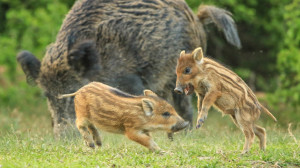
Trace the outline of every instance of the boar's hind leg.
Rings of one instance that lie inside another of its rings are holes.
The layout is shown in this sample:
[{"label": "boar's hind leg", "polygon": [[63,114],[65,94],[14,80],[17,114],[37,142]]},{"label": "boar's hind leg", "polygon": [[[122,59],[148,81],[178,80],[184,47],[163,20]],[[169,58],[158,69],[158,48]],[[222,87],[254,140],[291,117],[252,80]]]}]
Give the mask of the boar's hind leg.
[{"label": "boar's hind leg", "polygon": [[77,127],[79,131],[83,137],[85,141],[86,145],[92,148],[95,148],[95,143],[94,145],[93,139],[91,135],[88,130],[88,126],[91,125],[89,121],[85,119],[77,119],[76,122]]},{"label": "boar's hind leg", "polygon": [[97,146],[102,146],[101,138],[98,131],[94,125],[90,124],[88,127],[89,130],[93,137],[93,139]]},{"label": "boar's hind leg", "polygon": [[126,130],[126,131],[125,135],[130,139],[148,148],[149,150],[154,151],[159,151],[160,149],[157,144],[153,141],[151,137],[145,133],[141,131],[137,130],[129,129],[131,130]]}]

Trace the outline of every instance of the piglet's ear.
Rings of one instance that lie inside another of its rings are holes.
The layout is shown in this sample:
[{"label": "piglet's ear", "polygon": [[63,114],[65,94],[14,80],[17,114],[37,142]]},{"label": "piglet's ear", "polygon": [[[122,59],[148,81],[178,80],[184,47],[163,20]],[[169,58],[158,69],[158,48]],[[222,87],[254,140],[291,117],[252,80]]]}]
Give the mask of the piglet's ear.
[{"label": "piglet's ear", "polygon": [[142,105],[144,112],[146,116],[152,116],[153,114],[154,105],[153,104],[151,100],[147,99],[142,99]]},{"label": "piglet's ear", "polygon": [[200,47],[198,48],[196,48],[192,53],[193,57],[196,62],[201,63],[202,60],[204,56],[203,55],[202,48]]},{"label": "piglet's ear", "polygon": [[84,76],[82,77],[91,78],[100,71],[99,57],[96,49],[96,45],[94,41],[90,41],[88,40],[79,43],[75,45],[69,50],[68,55],[68,63],[74,70],[78,72],[78,74]]},{"label": "piglet's ear", "polygon": [[150,90],[144,90],[144,95],[147,96],[153,96],[157,97],[159,96],[152,91]]},{"label": "piglet's ear", "polygon": [[182,50],[180,54],[180,56],[181,58],[184,54],[185,56],[185,50]]}]

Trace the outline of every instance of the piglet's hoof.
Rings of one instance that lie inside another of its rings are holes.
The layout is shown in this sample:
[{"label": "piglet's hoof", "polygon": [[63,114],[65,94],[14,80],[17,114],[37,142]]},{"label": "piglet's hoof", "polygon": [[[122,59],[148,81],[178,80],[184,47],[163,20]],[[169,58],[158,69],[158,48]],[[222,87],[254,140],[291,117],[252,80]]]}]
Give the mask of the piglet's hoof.
[{"label": "piglet's hoof", "polygon": [[204,119],[199,119],[196,126],[196,129],[200,128],[203,124],[204,123]]},{"label": "piglet's hoof", "polygon": [[249,154],[249,151],[247,150],[243,150],[240,155],[242,156],[245,155]]},{"label": "piglet's hoof", "polygon": [[95,149],[95,144],[93,143],[86,143],[87,146],[93,149]]},{"label": "piglet's hoof", "polygon": [[157,151],[155,152],[160,155],[164,155],[168,153],[167,152],[162,150]]}]

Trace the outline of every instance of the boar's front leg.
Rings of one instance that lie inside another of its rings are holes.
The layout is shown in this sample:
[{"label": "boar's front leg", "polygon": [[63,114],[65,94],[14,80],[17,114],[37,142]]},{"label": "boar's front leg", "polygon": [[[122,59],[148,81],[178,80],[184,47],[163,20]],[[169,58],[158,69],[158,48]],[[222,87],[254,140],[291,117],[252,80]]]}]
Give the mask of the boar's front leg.
[{"label": "boar's front leg", "polygon": [[199,98],[202,96],[198,97],[198,103],[202,105],[201,108],[200,110],[198,105],[198,111],[197,123],[196,128],[200,128],[203,124],[207,117],[208,113],[208,111],[210,108],[221,95],[221,92],[217,91],[209,91],[211,92],[207,92],[204,97],[202,103],[201,104],[201,99],[200,101]]},{"label": "boar's front leg", "polygon": [[189,129],[192,129],[193,125],[193,109],[191,103],[191,98],[190,96],[180,95],[174,92],[172,92],[173,96],[174,105],[175,109],[180,116],[186,121],[189,121]]},{"label": "boar's front leg", "polygon": [[146,147],[150,150],[154,152],[155,151],[160,151],[160,149],[156,143],[154,142],[149,134],[144,132],[140,130],[131,129],[127,129],[125,133],[126,136],[130,139]]},{"label": "boar's front leg", "polygon": [[123,74],[114,79],[111,85],[112,86],[117,87],[119,89],[123,91],[134,95],[138,95],[142,94],[145,87],[144,87],[142,79],[137,75],[133,74]]},{"label": "boar's front leg", "polygon": [[[191,99],[190,96],[188,96],[180,95],[174,92],[172,92],[173,103],[174,107],[179,115],[186,121],[189,121],[189,127],[187,127],[191,130],[193,126],[193,111],[191,103]],[[168,137],[172,142],[173,140],[173,133],[168,133]],[[173,85],[172,87],[169,88],[173,88]]]}]

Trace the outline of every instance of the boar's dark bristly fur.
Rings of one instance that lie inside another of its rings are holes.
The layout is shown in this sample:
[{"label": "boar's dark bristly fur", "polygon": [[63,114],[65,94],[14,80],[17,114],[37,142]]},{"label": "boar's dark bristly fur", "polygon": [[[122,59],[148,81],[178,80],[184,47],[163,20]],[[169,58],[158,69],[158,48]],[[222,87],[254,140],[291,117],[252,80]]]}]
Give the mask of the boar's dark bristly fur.
[{"label": "boar's dark bristly fur", "polygon": [[98,0],[81,0],[76,2],[65,18],[55,42],[49,46],[41,63],[30,53],[20,53],[18,60],[28,79],[37,84],[45,93],[53,120],[54,132],[57,137],[64,134],[68,127],[75,124],[74,102],[72,98],[58,100],[56,95],[74,92],[91,81],[99,81],[135,95],[141,94],[144,89],[152,90],[172,104],[180,115],[186,120],[192,122],[192,110],[189,96],[175,95],[173,90],[176,79],[175,71],[177,56],[181,50],[191,51],[195,48],[201,46],[205,51],[206,45],[206,38],[204,26],[212,21],[224,32],[228,41],[238,47],[241,46],[234,23],[229,12],[210,6],[203,6],[199,8],[200,13],[196,16],[183,0],[116,0],[112,1]]}]

